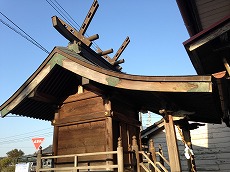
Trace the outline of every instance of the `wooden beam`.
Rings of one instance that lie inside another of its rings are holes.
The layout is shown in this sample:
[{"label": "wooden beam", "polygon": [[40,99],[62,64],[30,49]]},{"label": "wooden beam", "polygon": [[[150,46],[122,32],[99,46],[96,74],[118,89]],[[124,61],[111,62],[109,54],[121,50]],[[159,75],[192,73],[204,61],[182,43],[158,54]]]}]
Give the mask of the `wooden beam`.
[{"label": "wooden beam", "polygon": [[79,33],[82,35],[84,35],[93,17],[96,12],[97,8],[98,10],[99,5],[97,0],[94,0],[94,1],[84,21],[80,29]]},{"label": "wooden beam", "polygon": [[82,35],[75,29],[62,20],[56,16],[53,16],[52,19],[53,27],[62,35],[71,42],[76,41],[80,41],[84,43],[85,45],[90,46],[92,45],[92,42],[88,39],[86,38]]},{"label": "wooden beam", "polygon": [[51,103],[56,104],[58,103],[56,97],[49,95],[48,94],[37,91],[37,89],[33,90],[28,96],[28,98],[30,98],[34,100],[43,102],[47,103]]},{"label": "wooden beam", "polygon": [[68,59],[63,60],[63,67],[81,76],[101,84],[119,88],[127,89],[132,90],[155,91],[166,92],[212,92],[212,86],[211,77],[203,78],[199,76],[187,77],[153,77],[133,76],[133,75],[114,73],[113,71],[114,76],[111,76],[109,71],[103,72],[100,68],[99,70],[86,67],[78,63],[72,61]]},{"label": "wooden beam", "polygon": [[98,46],[97,48],[97,52],[99,55],[102,54],[100,55],[110,63],[112,59],[106,54],[101,53],[103,52]]},{"label": "wooden beam", "polygon": [[120,56],[130,42],[130,41],[129,37],[127,37],[124,42],[123,42],[121,46],[118,50],[114,57],[112,58],[112,62],[113,62],[117,61]]},{"label": "wooden beam", "polygon": [[202,38],[201,38],[190,45],[188,49],[190,51],[192,51],[203,45],[208,42],[216,38],[222,34],[228,31],[229,29],[230,31],[230,22],[228,23],[224,26],[208,34]]},{"label": "wooden beam", "polygon": [[170,115],[168,114],[164,120],[165,129],[166,135],[166,139],[168,150],[169,159],[170,163],[170,168],[172,172],[179,172],[181,171],[181,167],[179,153],[177,141],[175,130],[173,119],[172,115]]},{"label": "wooden beam", "polygon": [[227,71],[229,76],[230,76],[230,67],[228,62],[226,58],[223,58],[223,62],[225,67]]}]

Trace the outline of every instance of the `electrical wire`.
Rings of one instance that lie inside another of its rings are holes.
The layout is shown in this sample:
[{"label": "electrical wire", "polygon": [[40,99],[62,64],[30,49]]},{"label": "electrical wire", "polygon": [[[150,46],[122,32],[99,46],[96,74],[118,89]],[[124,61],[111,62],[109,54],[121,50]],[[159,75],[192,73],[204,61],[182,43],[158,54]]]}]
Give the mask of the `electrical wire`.
[{"label": "electrical wire", "polygon": [[65,19],[65,20],[70,26],[74,28],[74,25],[73,27],[70,21],[69,23],[69,21],[66,17],[64,13],[63,15],[63,12],[59,9],[61,8],[57,7],[57,5],[51,0],[50,1],[50,2],[47,0],[45,1],[60,15],[61,15],[62,18]]},{"label": "electrical wire", "polygon": [[52,127],[48,127],[50,128],[40,129],[42,130],[37,130],[25,133],[15,135],[2,138],[0,138],[0,141],[3,140],[10,138],[14,138],[20,136],[18,137],[24,136],[30,134],[32,134],[47,130],[50,130],[54,128]]},{"label": "electrical wire", "polygon": [[0,145],[9,144],[17,142],[23,142],[29,140],[30,140],[34,137],[39,136],[37,135],[44,137],[49,137],[53,135],[53,132],[51,131],[46,131],[52,129],[52,127],[49,128],[43,129],[42,130],[38,130],[34,131],[21,134],[10,136],[2,138],[0,138]]},{"label": "electrical wire", "polygon": [[[16,143],[20,142],[24,142],[25,141],[30,140],[34,137],[36,137],[34,135],[30,135],[30,136],[20,138],[14,139],[10,139],[2,141],[0,141],[0,145],[7,144],[11,144],[12,142],[12,144],[16,142]],[[40,134],[43,136],[41,137],[47,137],[52,136],[52,132],[46,132],[48,133],[44,133]]]},{"label": "electrical wire", "polygon": [[79,30],[81,27],[70,15],[56,0],[53,0],[57,3],[55,4],[59,4],[58,5],[67,15],[78,27]]},{"label": "electrical wire", "polygon": [[9,21],[21,31],[18,31],[18,30],[11,26],[7,23],[1,19],[0,20],[1,22],[9,28],[14,31],[21,36],[36,46],[48,54],[49,54],[49,51],[47,50],[40,44],[28,34],[16,24],[5,15],[1,12],[0,13],[0,14],[4,17]]},{"label": "electrical wire", "polygon": [[[55,3],[51,0],[47,1],[49,0],[46,0],[46,1],[58,14],[62,16],[69,25],[79,31],[81,27],[71,16],[56,0],[54,0],[55,2]],[[92,42],[92,47],[94,48],[95,52],[99,47],[93,40]],[[85,33],[88,38],[90,36],[86,33]]]}]

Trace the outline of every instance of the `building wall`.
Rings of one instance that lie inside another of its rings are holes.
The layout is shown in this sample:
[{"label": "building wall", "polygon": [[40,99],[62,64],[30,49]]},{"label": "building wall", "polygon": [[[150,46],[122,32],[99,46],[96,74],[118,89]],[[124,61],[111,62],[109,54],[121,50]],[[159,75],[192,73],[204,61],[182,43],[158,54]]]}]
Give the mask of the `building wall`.
[{"label": "building wall", "polygon": [[220,125],[206,124],[206,125],[201,127],[198,129],[191,132],[192,140],[194,147],[194,151],[196,160],[197,168],[200,171],[230,171],[230,128],[227,128],[225,124]]},{"label": "building wall", "polygon": [[230,7],[230,1],[228,0],[195,0],[195,1],[197,5],[197,9],[200,16],[201,21],[203,29],[205,29],[207,28],[214,23],[219,21],[220,20],[225,16],[229,15]]},{"label": "building wall", "polygon": [[[197,171],[201,172],[212,171],[218,171],[225,172],[230,171],[230,128],[227,128],[225,124],[206,124],[203,126],[201,126],[197,129],[191,131],[191,137],[193,146],[193,150],[195,155],[195,160]],[[156,150],[158,150],[158,145],[161,144],[163,148],[164,156],[168,159],[167,147],[166,143],[165,132],[162,128],[152,136]],[[177,138],[178,140],[178,145],[180,156],[182,171],[187,171],[187,161],[184,155],[184,150],[185,146],[181,140],[181,137],[176,127]]]},{"label": "building wall", "polygon": [[[65,100],[59,111],[59,115],[54,124],[55,128],[55,136],[54,143],[56,143],[54,152],[58,155],[79,154],[83,153],[100,152],[108,151],[109,141],[106,140],[112,136],[106,131],[107,127],[111,132],[112,128],[107,126],[105,114],[105,110],[104,101],[101,95],[96,93],[85,90],[84,93],[72,95]],[[82,162],[78,165],[84,165],[90,163],[91,166],[99,160],[103,163],[106,162],[106,155],[99,155],[97,156],[93,156],[79,157],[77,162]],[[56,164],[67,164],[73,162],[73,157],[69,158],[62,158],[57,160]],[[113,149],[111,146],[109,151]]]}]

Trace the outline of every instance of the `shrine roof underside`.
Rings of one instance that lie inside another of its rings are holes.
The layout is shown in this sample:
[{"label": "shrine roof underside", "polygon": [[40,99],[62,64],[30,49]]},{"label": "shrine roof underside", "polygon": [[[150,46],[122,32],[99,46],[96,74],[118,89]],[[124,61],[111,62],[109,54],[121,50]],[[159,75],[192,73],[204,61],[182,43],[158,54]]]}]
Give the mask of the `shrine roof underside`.
[{"label": "shrine roof underside", "polygon": [[56,107],[62,104],[67,97],[75,93],[79,85],[97,92],[101,92],[112,97],[122,97],[134,105],[139,111],[146,110],[159,114],[159,110],[164,109],[175,112],[180,110],[192,112],[187,118],[192,121],[215,123],[221,123],[222,112],[218,96],[217,79],[211,76],[142,76],[125,74],[115,69],[105,60],[91,60],[92,52],[84,50],[84,46],[75,49],[60,47],[55,47],[53,50],[40,66],[28,79],[5,103],[0,106],[1,116],[3,117],[9,114],[9,113],[44,120],[53,120]]}]

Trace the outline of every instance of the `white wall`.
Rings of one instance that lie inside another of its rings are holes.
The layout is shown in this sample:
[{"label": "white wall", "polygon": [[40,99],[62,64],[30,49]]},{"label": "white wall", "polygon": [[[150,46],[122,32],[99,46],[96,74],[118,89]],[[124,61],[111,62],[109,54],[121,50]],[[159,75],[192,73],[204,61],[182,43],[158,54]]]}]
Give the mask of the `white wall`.
[{"label": "white wall", "polygon": [[[230,129],[224,124],[221,125],[217,124],[213,125],[214,124],[205,124],[205,126],[202,126],[197,129],[191,131],[191,137],[193,146],[193,150],[195,155],[195,159],[197,171],[201,172],[212,171],[230,172]],[[164,154],[168,159],[166,140],[164,131],[160,130],[156,135],[152,137],[154,140],[154,145],[158,151],[158,145],[161,144],[163,148]],[[187,171],[187,161],[184,155],[184,146],[181,140],[181,137],[178,132],[176,127],[177,134],[178,144],[180,155],[182,171]]]}]

